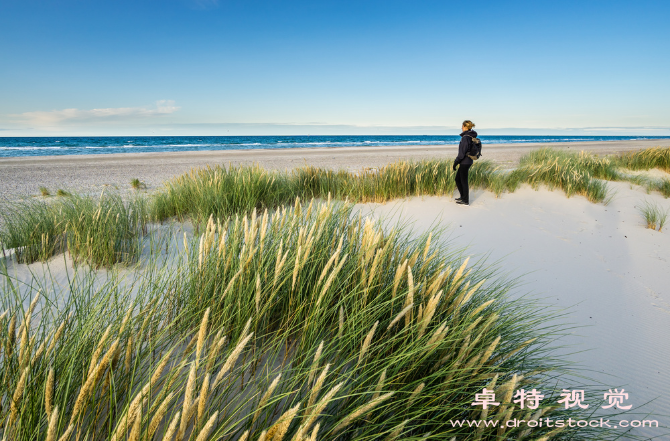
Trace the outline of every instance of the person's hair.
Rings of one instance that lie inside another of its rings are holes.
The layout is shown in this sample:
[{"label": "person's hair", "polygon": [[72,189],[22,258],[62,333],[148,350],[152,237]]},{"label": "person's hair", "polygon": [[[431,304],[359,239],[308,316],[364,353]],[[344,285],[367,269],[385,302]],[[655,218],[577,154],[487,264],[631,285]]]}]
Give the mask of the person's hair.
[{"label": "person's hair", "polygon": [[466,120],[465,120],[462,125],[468,130],[470,130],[475,127],[475,125],[472,121]]}]

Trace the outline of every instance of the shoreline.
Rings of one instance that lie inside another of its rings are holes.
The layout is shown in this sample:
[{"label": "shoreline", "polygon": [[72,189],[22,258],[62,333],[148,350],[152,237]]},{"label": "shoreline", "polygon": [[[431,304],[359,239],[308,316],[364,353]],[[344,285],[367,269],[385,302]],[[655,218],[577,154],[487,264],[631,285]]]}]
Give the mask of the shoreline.
[{"label": "shoreline", "polygon": [[[148,190],[153,190],[163,185],[165,181],[196,168],[222,164],[241,165],[257,165],[272,170],[288,170],[307,165],[324,168],[357,171],[364,168],[380,167],[401,160],[419,160],[431,158],[454,158],[457,152],[458,145],[428,145],[419,147],[397,146],[371,147],[327,147],[271,149],[223,150],[175,152],[143,152],[79,155],[29,156],[0,158],[0,198],[18,198],[39,195],[39,187],[43,186],[54,192],[60,188],[70,191],[85,192],[98,192],[109,187],[130,191],[130,180],[136,178],[145,183]],[[647,140],[601,141],[578,142],[492,144],[483,146],[483,159],[491,160],[503,168],[514,168],[522,156],[533,150],[543,147],[570,150],[582,150],[598,154],[614,154],[659,146],[670,146],[670,138]]]}]

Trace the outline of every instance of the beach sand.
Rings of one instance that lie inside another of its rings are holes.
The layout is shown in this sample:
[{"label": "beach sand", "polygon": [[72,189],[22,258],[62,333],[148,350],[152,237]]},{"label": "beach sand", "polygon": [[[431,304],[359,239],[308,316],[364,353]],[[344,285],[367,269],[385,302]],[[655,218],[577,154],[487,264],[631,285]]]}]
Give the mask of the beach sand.
[{"label": "beach sand", "polygon": [[[401,160],[418,160],[432,158],[454,158],[457,153],[457,145],[409,147],[405,146],[363,148],[357,147],[299,149],[241,150],[186,152],[168,152],[0,158],[0,198],[14,198],[39,195],[39,186],[44,186],[53,193],[58,189],[88,193],[99,192],[105,188],[117,188],[123,191],[130,191],[130,180],[136,178],[145,183],[148,190],[156,189],[169,179],[197,167],[220,164],[246,165],[257,164],[268,169],[281,170],[292,169],[306,164],[318,167],[356,171],[366,167],[379,167]],[[534,149],[547,146],[574,151],[584,150],[604,155],[657,146],[670,146],[670,140],[657,140],[652,140],[527,144],[492,144],[483,146],[483,158],[494,161],[502,167],[511,168],[517,164],[520,157]]]},{"label": "beach sand", "polygon": [[[475,259],[486,256],[488,262],[499,261],[501,270],[522,284],[512,295],[527,295],[536,302],[562,310],[561,324],[573,327],[559,342],[567,346],[560,351],[569,359],[581,365],[581,374],[601,384],[601,395],[588,397],[591,408],[603,406],[603,394],[611,388],[624,388],[633,407],[623,418],[634,419],[649,413],[644,419],[654,419],[667,427],[670,423],[670,377],[667,372],[670,360],[670,229],[659,232],[648,229],[638,209],[645,201],[654,202],[670,211],[670,201],[659,194],[648,194],[640,187],[624,183],[608,182],[615,194],[609,205],[594,204],[579,196],[567,198],[562,191],[534,190],[526,186],[499,199],[489,192],[475,190],[469,207],[459,206],[449,197],[416,197],[383,204],[366,204],[360,206],[363,213],[370,214],[391,224],[401,218],[412,223],[416,232],[422,233],[434,226],[446,227],[450,245],[467,248],[466,254]],[[636,429],[633,433],[644,436],[660,436],[661,429]],[[566,389],[573,389],[573,384],[560,383]]]}]

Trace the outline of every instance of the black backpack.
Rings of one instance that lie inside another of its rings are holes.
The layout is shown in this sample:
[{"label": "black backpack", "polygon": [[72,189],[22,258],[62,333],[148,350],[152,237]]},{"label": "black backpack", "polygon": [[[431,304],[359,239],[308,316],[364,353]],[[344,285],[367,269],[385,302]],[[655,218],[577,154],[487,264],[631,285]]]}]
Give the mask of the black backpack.
[{"label": "black backpack", "polygon": [[479,138],[470,136],[471,140],[469,151],[467,152],[467,156],[473,160],[473,161],[479,159],[481,156],[481,152],[482,146],[481,141]]}]

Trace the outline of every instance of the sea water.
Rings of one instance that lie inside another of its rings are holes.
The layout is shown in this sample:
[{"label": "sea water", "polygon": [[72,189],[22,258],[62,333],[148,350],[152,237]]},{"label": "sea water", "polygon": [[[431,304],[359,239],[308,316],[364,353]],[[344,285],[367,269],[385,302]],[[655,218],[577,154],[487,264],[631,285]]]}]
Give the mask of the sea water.
[{"label": "sea water", "polygon": [[[0,157],[16,157],[58,155],[72,155],[112,153],[169,152],[264,149],[362,147],[371,148],[385,146],[405,146],[409,148],[425,145],[450,145],[457,144],[461,138],[457,135],[405,136],[354,136],[338,135],[336,136],[138,136],[90,137],[0,137]],[[483,144],[579,142],[652,139],[663,139],[668,137],[640,136],[539,136],[480,136]]]}]

